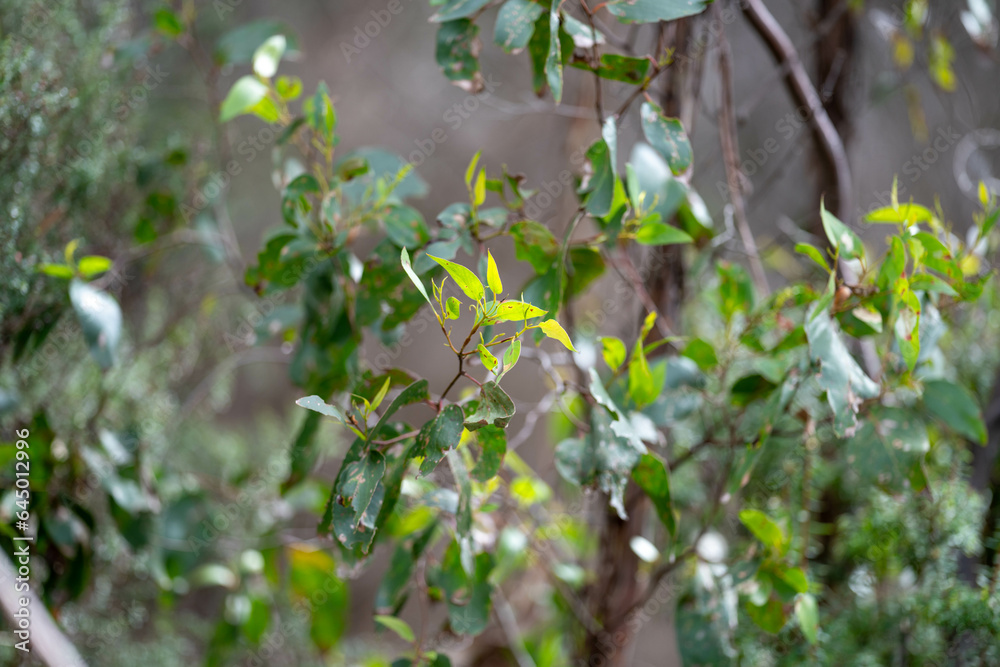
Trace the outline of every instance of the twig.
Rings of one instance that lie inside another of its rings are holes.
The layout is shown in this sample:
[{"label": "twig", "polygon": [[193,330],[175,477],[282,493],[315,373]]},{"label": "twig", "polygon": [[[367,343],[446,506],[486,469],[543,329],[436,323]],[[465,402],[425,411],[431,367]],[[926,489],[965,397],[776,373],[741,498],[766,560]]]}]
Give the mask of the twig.
[{"label": "twig", "polygon": [[514,612],[503,593],[501,588],[497,586],[493,594],[494,607],[497,617],[506,636],[508,645],[513,653],[519,667],[536,667],[535,663],[526,649]]},{"label": "twig", "polygon": [[[24,610],[30,610],[31,618],[31,632],[30,649],[40,661],[49,667],[86,667],[86,664],[74,646],[57,625],[41,600],[30,590],[26,592],[16,592],[14,583],[18,576],[14,566],[6,553],[0,552],[0,606],[11,629],[19,627],[15,613]],[[28,598],[29,606],[21,606],[19,598]]]},{"label": "twig", "polygon": [[595,92],[595,108],[596,118],[599,129],[603,128],[604,121],[602,103],[602,86],[601,77],[599,72],[600,64],[600,59],[598,50],[597,33],[595,26],[593,13],[588,6],[585,0],[580,0],[581,5],[587,18],[591,32],[592,43],[591,48],[591,67],[593,68]]},{"label": "twig", "polygon": [[[749,259],[751,273],[758,292],[766,296],[770,291],[765,271],[747,218],[740,177],[737,131],[734,114],[732,94],[733,90],[731,56],[729,44],[723,27],[719,35],[719,48],[718,65],[720,74],[722,91],[719,112],[720,138],[729,188],[729,196],[734,210],[736,226]],[[719,6],[715,4],[714,10],[720,14]]]},{"label": "twig", "polygon": [[675,336],[670,327],[665,320],[665,316],[659,313],[655,304],[645,287],[644,283],[637,269],[628,254],[624,249],[620,249],[620,255],[623,259],[622,263],[628,275],[628,281],[639,298],[641,303],[648,313],[653,312],[657,312],[656,325],[657,330],[662,338],[671,338]]},{"label": "twig", "polygon": [[841,218],[851,210],[852,202],[851,172],[843,141],[825,110],[821,100],[806,71],[797,50],[789,37],[761,0],[744,0],[740,4],[751,24],[764,40],[775,59],[787,69],[786,82],[790,91],[798,104],[809,109],[808,121],[812,126],[833,174],[836,187],[837,202],[834,212]]}]

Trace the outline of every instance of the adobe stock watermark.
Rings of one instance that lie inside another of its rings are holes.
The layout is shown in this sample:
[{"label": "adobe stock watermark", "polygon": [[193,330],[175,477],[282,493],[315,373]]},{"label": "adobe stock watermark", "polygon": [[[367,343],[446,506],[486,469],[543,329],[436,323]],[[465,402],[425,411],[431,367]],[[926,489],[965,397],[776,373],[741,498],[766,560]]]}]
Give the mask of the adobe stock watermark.
[{"label": "adobe stock watermark", "polygon": [[215,202],[229,187],[233,178],[242,173],[243,167],[251,162],[262,152],[268,149],[273,142],[281,135],[283,128],[278,124],[266,125],[256,132],[244,138],[235,148],[235,152],[244,159],[232,159],[227,162],[224,169],[218,170],[208,177],[200,187],[196,189],[190,199],[180,205],[181,216],[188,225],[197,214]]},{"label": "adobe stock watermark", "polygon": [[353,39],[349,42],[341,41],[339,47],[347,63],[351,63],[352,58],[361,54],[362,50],[371,44],[372,40],[378,37],[381,33],[391,22],[393,17],[402,13],[404,8],[401,0],[389,0],[383,9],[369,10],[373,20],[367,21],[363,26],[359,25],[354,27]]},{"label": "adobe stock watermark", "polygon": [[[482,100],[488,98],[503,84],[489,75],[483,80],[483,92],[476,94],[469,94],[460,102],[456,102],[443,113],[442,118],[452,132],[459,130],[462,126],[482,105]],[[414,140],[415,150],[411,151],[407,157],[407,162],[415,168],[421,165],[434,154],[438,145],[446,142],[449,137],[448,131],[440,127],[435,127],[428,137]]]},{"label": "adobe stock watermark", "polygon": [[[147,106],[150,95],[171,74],[158,65],[151,65],[144,56],[136,60],[134,67],[138,78],[135,84],[127,87],[119,93],[113,106],[113,117],[104,118],[69,149],[65,158],[57,163],[57,168],[63,170],[82,168],[84,162],[92,158],[97,148],[105,144],[121,123],[125,121],[132,112]],[[97,85],[97,92],[104,97],[109,94],[112,88],[112,82],[106,78]]]},{"label": "adobe stock watermark", "polygon": [[[909,197],[912,188],[928,170],[955,147],[963,137],[952,125],[938,127],[932,138],[928,142],[928,146],[923,150],[910,156],[901,166],[902,177],[897,178],[897,196],[900,202]],[[866,208],[860,203],[855,213],[855,219],[863,218],[868,213],[878,208],[890,206],[892,202],[891,190],[873,191],[875,201]]]}]

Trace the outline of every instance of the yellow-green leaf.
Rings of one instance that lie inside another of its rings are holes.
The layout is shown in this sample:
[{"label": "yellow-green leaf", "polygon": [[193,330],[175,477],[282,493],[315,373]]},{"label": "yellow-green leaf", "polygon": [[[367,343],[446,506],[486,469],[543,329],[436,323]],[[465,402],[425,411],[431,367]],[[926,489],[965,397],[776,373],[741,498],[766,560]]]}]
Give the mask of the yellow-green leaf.
[{"label": "yellow-green leaf", "polygon": [[899,224],[900,223],[910,224],[929,221],[934,217],[933,212],[920,204],[908,203],[910,204],[900,205],[897,210],[890,206],[876,209],[868,213],[865,217],[865,221],[871,223]]},{"label": "yellow-green leaf", "polygon": [[612,371],[616,371],[624,363],[626,356],[626,348],[624,343],[616,337],[606,336],[601,338],[603,357],[607,365]]},{"label": "yellow-green leaf", "polygon": [[469,269],[451,261],[428,254],[428,256],[444,268],[467,296],[475,301],[479,301],[483,299],[485,295],[485,289],[478,277]]},{"label": "yellow-green leaf", "polygon": [[503,290],[503,285],[494,259],[490,251],[488,251],[487,281],[490,288],[494,293],[495,296],[499,296]]},{"label": "yellow-green leaf", "polygon": [[571,341],[567,333],[559,323],[555,320],[547,320],[538,325],[546,336],[562,343],[568,349],[575,352],[576,350]]},{"label": "yellow-green leaf", "polygon": [[450,319],[458,319],[460,316],[460,309],[461,305],[458,299],[452,296],[447,299],[446,306],[446,316]]},{"label": "yellow-green leaf", "polygon": [[481,361],[488,370],[492,371],[498,366],[498,361],[494,355],[481,343],[477,347]]},{"label": "yellow-green leaf", "polygon": [[101,256],[86,256],[81,258],[78,264],[78,270],[82,276],[89,278],[105,272],[111,268],[113,263],[111,259]]},{"label": "yellow-green leaf", "polygon": [[405,641],[409,642],[413,642],[415,638],[414,632],[406,622],[394,616],[382,615],[377,615],[373,618],[376,622],[392,631]]},{"label": "yellow-green leaf", "polygon": [[465,176],[465,182],[467,187],[471,187],[473,176],[481,154],[481,151],[477,151],[470,162],[467,168]]},{"label": "yellow-green leaf", "polygon": [[494,322],[521,321],[543,316],[548,312],[531,304],[519,301],[506,301],[496,305],[496,309],[489,319]]},{"label": "yellow-green leaf", "polygon": [[375,397],[371,402],[370,411],[378,410],[377,409],[383,400],[390,386],[391,378],[386,378],[385,382]]},{"label": "yellow-green leaf", "polygon": [[474,190],[474,205],[478,207],[485,202],[486,191],[485,186],[486,178],[485,169],[479,171]]}]

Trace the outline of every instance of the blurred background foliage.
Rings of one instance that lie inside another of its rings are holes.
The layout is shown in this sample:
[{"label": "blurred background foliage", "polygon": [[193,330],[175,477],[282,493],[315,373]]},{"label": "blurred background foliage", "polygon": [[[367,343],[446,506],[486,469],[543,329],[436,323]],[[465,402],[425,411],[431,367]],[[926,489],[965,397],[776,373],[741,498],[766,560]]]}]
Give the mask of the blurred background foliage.
[{"label": "blurred background foliage", "polygon": [[[216,109],[266,37],[281,33],[288,39],[282,71],[302,78],[309,95],[325,79],[336,107],[343,153],[374,144],[410,158],[421,151],[416,207],[427,221],[465,193],[461,183],[470,155],[483,146],[492,169],[506,162],[534,189],[552,184],[596,138],[589,73],[566,69],[562,108],[534,96],[528,57],[511,58],[494,45],[485,26],[480,97],[449,83],[435,59],[436,26],[425,20],[441,7],[403,0],[403,13],[366,40],[357,38],[379,7],[344,3],[180,2],[0,0],[0,409],[3,426],[0,478],[12,489],[14,427],[31,431],[35,589],[90,665],[389,664],[408,647],[370,620],[393,552],[382,549],[365,567],[338,553],[315,529],[351,434],[307,417],[292,403],[303,391],[330,393],[295,365],[300,293],[268,292],[254,278],[256,254],[282,219],[283,191],[297,167],[277,153],[257,118],[220,124]],[[820,461],[803,482],[799,439],[773,437],[741,492],[750,504],[776,516],[791,512],[804,490],[834,488],[835,513],[815,516],[826,555],[815,576],[822,581],[822,642],[807,643],[795,622],[769,635],[742,614],[721,643],[693,646],[684,611],[728,605],[706,561],[681,571],[670,601],[644,622],[628,664],[726,664],[734,650],[743,664],[994,664],[1000,628],[995,587],[1000,506],[990,488],[996,470],[979,470],[985,481],[968,483],[977,461],[963,439],[933,423],[924,471],[931,493],[887,493],[873,484],[840,481],[840,463]],[[962,239],[979,206],[974,185],[997,182],[997,158],[996,20],[988,3],[860,2],[768,3],[799,44],[811,45],[846,14],[854,28],[847,74],[830,80],[848,91],[825,99],[849,146],[858,211],[839,214],[853,228],[871,207],[887,205],[888,185],[898,173],[901,196],[930,206],[937,196]],[[778,89],[781,74],[738,14],[725,27],[733,47],[740,142],[754,148],[780,139],[780,156],[748,150],[741,157],[753,227],[768,273],[776,283],[816,277],[789,250],[797,242],[827,245],[815,226],[817,165],[808,128]],[[552,451],[576,426],[556,413],[521,452],[540,477],[505,501],[532,509],[520,533],[493,526],[522,587],[508,586],[509,609],[532,611],[523,649],[531,665],[567,664],[580,633],[569,601],[587,574],[562,554],[551,585],[516,537],[558,525],[558,548],[593,557],[604,507],[559,481]],[[936,362],[988,407],[1000,354],[1000,296],[993,280],[973,307],[949,311]],[[714,116],[708,113],[688,130],[696,154],[693,180],[719,233],[731,215]],[[362,349],[427,378],[439,391],[452,375],[445,349],[429,334],[406,347],[387,335]],[[719,328],[718,275],[708,262],[692,270],[680,331],[707,338]],[[496,626],[476,640],[449,634],[435,644],[457,664],[527,664]],[[693,512],[710,506],[711,481],[691,466],[670,472],[675,507]],[[73,297],[63,270],[120,304],[121,322],[87,327],[84,296]],[[573,186],[536,215],[559,234],[576,209]],[[496,252],[506,282],[519,285],[536,274],[509,246]],[[520,370],[507,390],[526,406],[544,396],[537,374]],[[658,44],[654,32],[615,25],[615,42],[643,53]],[[427,513],[409,507],[386,530],[401,541],[429,523]],[[0,496],[0,541],[10,554],[16,498]],[[720,531],[732,552],[753,542],[736,520]],[[703,256],[745,262],[742,246],[729,240]],[[669,430],[673,441],[694,443],[701,425],[680,421]],[[602,282],[580,307],[593,313],[613,290]],[[642,135],[636,120],[622,123],[619,145],[627,146]],[[308,459],[295,459],[295,441],[315,427]],[[0,646],[0,660],[19,665],[9,632]],[[702,92],[713,110],[719,105],[714,72]],[[862,233],[874,248],[884,241],[878,229]],[[634,336],[642,319],[636,316],[619,335]],[[544,514],[553,487],[564,500]],[[407,618],[414,626],[427,611],[410,608]],[[977,255],[989,272],[991,246]],[[448,617],[437,604],[433,621]]]}]

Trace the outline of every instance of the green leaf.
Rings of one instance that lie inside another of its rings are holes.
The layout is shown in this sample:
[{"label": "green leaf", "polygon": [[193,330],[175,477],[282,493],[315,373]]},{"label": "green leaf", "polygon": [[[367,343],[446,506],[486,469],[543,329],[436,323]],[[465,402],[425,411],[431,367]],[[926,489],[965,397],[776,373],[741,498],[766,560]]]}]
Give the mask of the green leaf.
[{"label": "green leaf", "polygon": [[449,319],[457,319],[460,317],[461,305],[460,301],[456,297],[452,296],[447,299],[446,306],[446,314]]},{"label": "green leaf", "polygon": [[540,4],[529,0],[508,0],[501,7],[496,20],[494,38],[494,42],[508,53],[517,53],[526,48],[534,30],[535,23],[545,10]]},{"label": "green leaf", "polygon": [[908,225],[916,223],[929,221],[934,218],[933,212],[923,206],[912,203],[900,205],[897,210],[890,206],[877,209],[870,212],[865,216],[865,221],[871,223],[896,224],[904,224]]},{"label": "green leaf", "polygon": [[606,9],[624,23],[652,23],[662,21],[669,21],[701,13],[707,7],[707,0],[610,0],[606,4]]},{"label": "green leaf", "polygon": [[752,509],[746,509],[739,512],[740,521],[764,544],[780,553],[786,541],[786,537],[780,526],[762,512]]},{"label": "green leaf", "polygon": [[647,101],[642,104],[640,113],[644,135],[652,147],[657,150],[666,161],[675,176],[688,170],[692,161],[692,151],[689,139],[682,123],[678,119],[665,117],[660,107],[654,103]]},{"label": "green leaf", "polygon": [[911,290],[932,293],[938,293],[953,297],[958,297],[959,295],[957,291],[941,278],[935,275],[927,273],[920,273],[910,276],[909,286]]},{"label": "green leaf", "polygon": [[519,358],[521,349],[521,341],[517,340],[513,340],[503,355],[503,374],[505,374],[511,370],[517,362]]},{"label": "green leaf", "polygon": [[75,258],[74,260],[75,253],[79,245],[79,239],[74,239],[67,243],[64,249],[64,258],[67,265],[71,267],[75,267]]},{"label": "green leaf", "polygon": [[501,468],[507,445],[505,430],[489,424],[477,430],[475,435],[481,450],[480,455],[470,474],[473,479],[481,483],[485,483],[497,475]]},{"label": "green leaf", "polygon": [[665,159],[654,149],[645,143],[637,142],[632,149],[629,161],[633,176],[629,189],[629,195],[634,208],[638,210],[640,195],[642,200],[642,212],[659,214],[660,220],[670,220],[686,200],[688,191],[685,185],[674,177]]},{"label": "green leaf", "polygon": [[652,454],[643,454],[639,463],[632,471],[632,478],[636,483],[650,498],[659,518],[666,528],[671,536],[676,536],[677,524],[672,504],[669,477],[667,470],[662,461]]},{"label": "green leaf", "polygon": [[401,264],[404,271],[427,302],[429,305],[431,301],[422,282],[413,270],[411,266],[408,253],[405,247],[401,251]]},{"label": "green leaf", "polygon": [[548,312],[531,304],[519,301],[505,301],[496,305],[496,307],[488,318],[489,323],[497,323],[511,321],[521,322],[527,320],[543,316]]},{"label": "green leaf", "polygon": [[846,442],[845,453],[849,468],[863,486],[876,486],[890,493],[903,492],[908,470],[921,460],[930,448],[928,432],[920,415],[910,410],[879,406],[874,406],[867,419],[860,423],[856,433]]},{"label": "green leaf", "polygon": [[777,599],[772,597],[765,604],[757,606],[748,600],[745,605],[745,608],[752,621],[762,629],[769,633],[776,634],[784,627],[786,620],[781,602]]},{"label": "green leaf", "polygon": [[906,254],[903,242],[898,236],[892,236],[889,240],[889,249],[886,258],[883,262],[877,278],[876,283],[881,289],[887,289],[895,285],[897,280],[903,275],[906,267]]},{"label": "green leaf", "polygon": [[429,20],[433,22],[444,22],[469,17],[476,13],[488,4],[491,0],[446,0],[441,8]]},{"label": "green leaf", "polygon": [[456,85],[470,93],[477,93],[483,88],[483,80],[477,55],[479,48],[477,36],[479,31],[478,26],[469,20],[463,18],[441,23],[436,37],[436,60],[446,77]]},{"label": "green leaf", "polygon": [[496,263],[490,251],[488,251],[487,260],[488,258],[487,273],[487,282],[495,297],[502,294],[503,290],[503,286]]},{"label": "green leaf", "polygon": [[714,348],[707,342],[699,338],[695,338],[688,343],[682,354],[693,361],[703,370],[709,370],[718,364],[718,359]]},{"label": "green leaf", "polygon": [[440,568],[436,568],[428,572],[428,582],[444,591],[448,607],[448,614],[451,628],[456,634],[477,635],[487,628],[490,617],[490,606],[492,587],[489,582],[489,575],[494,566],[493,557],[487,553],[476,554],[472,563],[472,574],[468,574],[462,564],[461,548],[458,542],[453,539],[442,557]]},{"label": "green leaf", "polygon": [[[322,651],[327,651],[335,646],[346,629],[350,607],[348,590],[346,584],[336,576],[337,565],[331,556],[322,550],[306,550],[292,547],[288,549],[291,590],[299,605],[308,611],[310,622],[310,637],[315,645]],[[326,594],[322,596],[317,595],[317,591],[322,591]]]},{"label": "green leaf", "polygon": [[924,383],[923,404],[931,414],[950,428],[964,437],[981,445],[987,444],[988,435],[978,399],[963,386],[944,380],[929,380]]},{"label": "green leaf", "polygon": [[78,262],[77,269],[81,275],[88,279],[107,271],[112,267],[113,263],[111,259],[101,256],[91,256],[83,256]]},{"label": "green leaf", "polygon": [[646,245],[663,245],[692,243],[693,239],[690,235],[680,229],[655,220],[653,220],[642,225],[636,234],[636,241],[641,244]]},{"label": "green leaf", "polygon": [[295,400],[296,404],[305,408],[333,418],[343,423],[348,422],[342,410],[336,406],[328,404],[319,396],[312,395]]},{"label": "green leaf", "polygon": [[[369,431],[369,435],[370,439],[378,439],[380,433],[393,415],[404,406],[429,400],[428,385],[427,380],[418,380],[409,385],[401,391],[385,410],[374,428]],[[350,456],[345,456],[345,464],[347,461]]]},{"label": "green leaf", "polygon": [[600,338],[602,345],[602,351],[605,362],[612,371],[617,371],[620,366],[624,363],[627,353],[625,344],[621,340],[616,337],[605,336]]},{"label": "green leaf", "polygon": [[102,369],[106,370],[115,364],[122,328],[122,313],[118,304],[112,296],[78,279],[72,279],[69,288],[69,296],[76,315],[81,325],[83,335],[92,355]]},{"label": "green leaf", "polygon": [[806,573],[800,567],[785,567],[783,564],[778,566],[776,574],[797,593],[807,593],[809,585]]},{"label": "green leaf", "polygon": [[458,446],[463,429],[464,413],[460,406],[453,404],[445,407],[435,419],[425,424],[417,436],[414,455],[425,457],[420,467],[420,474],[425,475],[431,473],[447,452]]},{"label": "green leaf", "polygon": [[615,184],[617,179],[612,161],[612,151],[606,140],[600,139],[590,146],[586,154],[586,158],[590,166],[590,173],[585,182],[581,184],[579,192],[586,195],[586,211],[596,217],[606,216],[610,211],[614,200]]},{"label": "green leaf", "polygon": [[754,290],[752,282],[746,270],[740,265],[720,261],[717,265],[717,270],[720,280],[719,288],[720,310],[728,322],[738,312],[750,313],[754,304]]},{"label": "green leaf", "polygon": [[[644,80],[651,64],[649,59],[626,56],[615,54],[606,53],[601,54],[599,66],[595,68],[585,61],[577,61],[571,63],[574,67],[596,73],[601,78],[635,84],[641,84]],[[586,30],[589,34],[589,26]]]},{"label": "green leaf", "polygon": [[[375,496],[377,487],[381,485],[386,466],[385,456],[379,452],[374,450],[368,452],[366,456],[345,466],[338,482],[338,492],[346,498],[350,498],[351,506],[354,510],[354,523],[359,522],[372,503]],[[374,510],[377,514],[378,507]]]},{"label": "green leaf", "polygon": [[642,347],[641,338],[636,346],[632,359],[629,364],[628,389],[628,395],[640,409],[653,403],[656,399],[659,393],[657,386]]},{"label": "green leaf", "polygon": [[538,327],[548,337],[558,341],[564,345],[570,351],[577,352],[568,335],[561,325],[555,319],[550,319],[539,324]]},{"label": "green leaf", "polygon": [[838,437],[846,437],[852,435],[857,425],[857,413],[862,400],[876,398],[880,392],[880,386],[869,378],[848,351],[831,317],[826,312],[807,317],[808,321],[804,327],[809,344],[810,358],[821,366],[817,377],[820,387],[825,391],[834,419],[834,430]]},{"label": "green leaf", "polygon": [[483,383],[480,393],[480,400],[476,412],[465,419],[465,428],[471,431],[477,430],[487,425],[491,424],[500,428],[505,428],[515,413],[515,407],[513,402],[507,394],[493,381]]},{"label": "green leaf", "polygon": [[[595,28],[591,28],[589,24],[564,13],[562,20],[562,26],[567,36],[571,39],[571,43],[574,48],[589,49],[595,44],[600,45],[605,44],[607,40],[603,33]],[[567,53],[567,46],[563,45],[563,59],[565,63],[568,60]]]},{"label": "green leaf", "polygon": [[803,593],[797,597],[795,604],[795,615],[800,628],[807,640],[811,644],[816,644],[818,639],[818,633],[819,615],[817,602],[814,596],[808,593]]},{"label": "green leaf", "polygon": [[485,367],[491,372],[495,370],[499,362],[493,354],[481,343],[476,347],[479,353],[480,359]]},{"label": "green leaf", "polygon": [[[276,80],[275,87],[276,91],[281,98],[286,101],[292,101],[299,98],[303,89],[303,85],[301,79],[295,76],[281,76]],[[354,176],[356,172],[342,170],[341,173],[348,179]],[[305,120],[299,117],[298,122],[301,123]]]},{"label": "green leaf", "polygon": [[[909,370],[912,371],[918,362],[920,353],[920,320],[919,311],[909,307],[902,307],[899,312],[894,327],[894,335],[901,355]],[[909,291],[910,296],[916,301],[915,296]]]},{"label": "green leaf", "polygon": [[254,72],[263,78],[270,79],[276,72],[281,58],[285,51],[287,43],[284,35],[276,34],[267,39],[255,52],[253,57],[252,64]]},{"label": "green leaf", "polygon": [[154,24],[157,30],[169,37],[174,38],[184,33],[184,25],[178,16],[170,9],[165,7],[157,10],[154,15]]},{"label": "green leaf", "polygon": [[373,412],[378,409],[387,393],[391,383],[391,377],[387,377],[380,389],[370,403],[370,410]]},{"label": "green leaf", "polygon": [[377,615],[373,617],[376,622],[392,631],[402,639],[407,642],[411,642],[415,641],[414,632],[406,622],[394,616],[381,615]]},{"label": "green leaf", "polygon": [[548,50],[545,65],[546,78],[555,103],[561,103],[563,84],[562,53],[559,32],[560,22],[559,3],[552,6],[549,17],[549,25],[550,33]]},{"label": "green leaf", "polygon": [[470,161],[465,174],[465,183],[467,187],[471,189],[472,181],[475,174],[475,170],[482,152],[481,150],[476,152]]},{"label": "green leaf", "polygon": [[530,262],[536,273],[543,274],[548,270],[556,259],[560,248],[559,243],[550,231],[543,225],[534,221],[521,221],[512,226],[510,233],[514,240],[517,259]]},{"label": "green leaf", "polygon": [[444,268],[467,296],[474,301],[480,301],[484,299],[485,295],[485,289],[481,282],[474,272],[467,268],[458,264],[442,258],[431,255],[427,255]]},{"label": "green leaf", "polygon": [[224,123],[240,115],[248,113],[260,102],[265,98],[268,92],[267,86],[253,76],[246,75],[242,77],[235,82],[220,107],[220,122]]},{"label": "green leaf", "polygon": [[421,213],[412,207],[404,205],[390,207],[383,219],[389,239],[397,246],[410,249],[418,248],[426,244],[430,239],[430,235]]},{"label": "green leaf", "polygon": [[485,202],[486,192],[486,177],[485,168],[479,171],[475,184],[473,192],[473,200],[476,207],[480,206]]},{"label": "green leaf", "polygon": [[54,277],[66,279],[72,279],[75,275],[72,267],[62,264],[54,264],[46,263],[38,266],[38,272]]},{"label": "green leaf", "polygon": [[[337,120],[335,111],[325,82],[320,82],[314,95],[303,102],[303,111],[310,126],[313,130],[325,139],[328,145],[332,145],[333,135]],[[354,156],[347,156],[346,160]]]},{"label": "green leaf", "polygon": [[821,200],[821,217],[824,230],[831,245],[839,252],[839,256],[844,259],[860,258],[864,256],[864,246],[859,237],[848,227],[835,216],[826,210]]},{"label": "green leaf", "polygon": [[820,250],[810,244],[804,243],[797,243],[794,250],[799,253],[807,256],[829,273],[831,268]]}]

